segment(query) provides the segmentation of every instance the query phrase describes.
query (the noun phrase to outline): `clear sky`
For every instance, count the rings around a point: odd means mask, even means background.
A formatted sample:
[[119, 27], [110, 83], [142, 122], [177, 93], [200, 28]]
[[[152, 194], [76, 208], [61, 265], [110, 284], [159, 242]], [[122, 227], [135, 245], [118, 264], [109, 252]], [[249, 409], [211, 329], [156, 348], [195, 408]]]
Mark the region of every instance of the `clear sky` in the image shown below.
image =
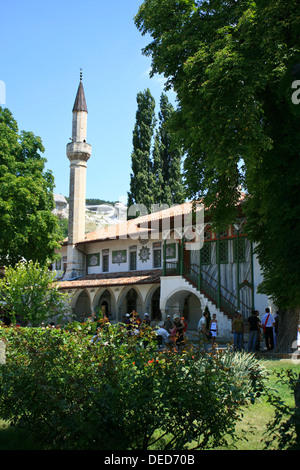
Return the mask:
[[[66, 155], [66, 145], [71, 137], [72, 123], [72, 110], [79, 82], [80, 68], [83, 68], [83, 82], [88, 110], [88, 131], [87, 140], [92, 146], [92, 156], [88, 162], [87, 175], [87, 197], [116, 201], [128, 194], [131, 166], [132, 136], [135, 120], [137, 93], [149, 88], [156, 101], [157, 113], [164, 82], [161, 77], [149, 78], [151, 59], [143, 56], [141, 51], [150, 39], [141, 35], [134, 24], [133, 18], [143, 0], [0, 0], [1, 27], [0, 83], [5, 84], [5, 102], [0, 104], [11, 111], [21, 130], [31, 131], [41, 137], [45, 148], [46, 168], [52, 171], [55, 179], [55, 192], [69, 196], [69, 162]], [[168, 93], [169, 98], [176, 107], [175, 95]]]

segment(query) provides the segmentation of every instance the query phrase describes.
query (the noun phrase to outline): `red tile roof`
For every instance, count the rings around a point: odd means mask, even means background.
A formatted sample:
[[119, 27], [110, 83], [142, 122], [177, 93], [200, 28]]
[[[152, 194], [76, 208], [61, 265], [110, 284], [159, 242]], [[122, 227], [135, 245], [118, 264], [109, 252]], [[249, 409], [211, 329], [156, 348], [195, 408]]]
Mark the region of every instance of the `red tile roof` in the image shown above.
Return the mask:
[[79, 279], [74, 280], [62, 281], [58, 283], [60, 289], [90, 288], [93, 287], [105, 287], [125, 285], [146, 284], [159, 283], [162, 274], [162, 270], [147, 270], [143, 271], [136, 271], [112, 273], [93, 274], [85, 276]]

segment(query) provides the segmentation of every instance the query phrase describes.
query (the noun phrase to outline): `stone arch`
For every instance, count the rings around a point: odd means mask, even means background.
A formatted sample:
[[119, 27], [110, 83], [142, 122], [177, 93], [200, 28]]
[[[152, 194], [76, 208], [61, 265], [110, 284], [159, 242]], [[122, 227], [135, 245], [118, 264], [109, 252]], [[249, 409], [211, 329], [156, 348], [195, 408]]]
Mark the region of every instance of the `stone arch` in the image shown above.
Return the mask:
[[118, 306], [118, 317], [119, 321], [124, 321], [126, 313], [130, 313], [134, 307], [138, 314], [143, 313], [144, 305], [143, 301], [142, 296], [139, 290], [136, 286], [130, 286], [125, 288], [124, 288], [120, 295]]
[[81, 290], [76, 293], [72, 300], [72, 310], [76, 320], [79, 321], [84, 321], [84, 319], [91, 316], [92, 312], [91, 303], [91, 299], [88, 291], [84, 289], [85, 290]]
[[145, 305], [146, 311], [150, 314], [151, 320], [158, 321], [162, 319], [162, 316], [160, 308], [160, 285], [153, 285], [155, 286], [151, 286], [151, 287], [147, 293], [145, 301]]
[[105, 308], [105, 313], [109, 315], [108, 316], [109, 320], [112, 321], [116, 319], [116, 302], [114, 292], [108, 287], [106, 288], [101, 288], [96, 294], [94, 300], [94, 311], [97, 311], [97, 308], [101, 308], [102, 304]]
[[172, 318], [176, 314], [180, 315], [185, 317], [188, 325], [188, 329], [193, 329], [197, 328], [198, 321], [201, 317], [201, 312], [204, 308], [204, 304], [201, 298], [187, 288], [187, 289], [178, 290], [170, 294], [167, 299], [163, 302], [165, 315], [170, 314]]

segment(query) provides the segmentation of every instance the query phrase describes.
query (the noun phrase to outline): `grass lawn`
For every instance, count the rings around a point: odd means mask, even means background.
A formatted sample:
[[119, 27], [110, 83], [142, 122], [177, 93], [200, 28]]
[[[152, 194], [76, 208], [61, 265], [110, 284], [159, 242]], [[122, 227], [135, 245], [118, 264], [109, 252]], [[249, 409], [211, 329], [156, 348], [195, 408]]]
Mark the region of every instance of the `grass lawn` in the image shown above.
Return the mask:
[[[261, 397], [255, 404], [251, 405], [244, 410], [241, 417], [241, 421], [236, 424], [236, 432], [237, 440], [232, 446], [226, 447], [227, 450], [265, 450], [265, 434], [267, 430], [267, 425], [274, 415], [274, 408], [267, 402], [266, 397]], [[294, 397], [288, 386], [279, 381], [275, 374], [276, 371], [285, 370], [290, 369], [299, 373], [299, 365], [294, 363], [289, 359], [283, 359], [279, 360], [263, 360], [263, 363], [270, 372], [270, 376], [268, 382], [268, 386], [275, 389], [286, 403], [291, 406], [295, 405]], [[278, 440], [275, 434], [271, 450], [278, 450]], [[226, 449], [221, 447], [221, 450]]]
[[[261, 397], [255, 404], [251, 405], [244, 410], [240, 420], [236, 426], [236, 441], [229, 446], [216, 449], [217, 450], [263, 450], [265, 447], [264, 442], [265, 438], [264, 435], [267, 429], [267, 423], [271, 420], [274, 415], [274, 408], [267, 402], [265, 397]], [[16, 431], [12, 426], [8, 426], [5, 422], [0, 420], [0, 450], [36, 450], [40, 448], [24, 432]], [[293, 364], [291, 360], [269, 360], [263, 360], [263, 363], [270, 372], [270, 376], [268, 380], [268, 385], [277, 391], [288, 405], [294, 406], [294, 397], [289, 388], [285, 384], [278, 382], [274, 372], [284, 369], [290, 369], [299, 372], [299, 364]], [[275, 435], [271, 449], [276, 451], [278, 442]]]

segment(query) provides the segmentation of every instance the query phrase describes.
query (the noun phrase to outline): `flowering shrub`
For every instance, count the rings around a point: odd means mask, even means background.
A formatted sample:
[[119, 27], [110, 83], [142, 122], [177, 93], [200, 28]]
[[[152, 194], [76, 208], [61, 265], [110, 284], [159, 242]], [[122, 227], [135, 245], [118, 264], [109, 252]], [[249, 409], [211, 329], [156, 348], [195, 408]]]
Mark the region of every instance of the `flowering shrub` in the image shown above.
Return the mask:
[[228, 353], [211, 356], [207, 354], [203, 355], [194, 350], [184, 351], [180, 354], [170, 351], [157, 353], [155, 336], [149, 327], [139, 335], [130, 336], [123, 325], [103, 325], [95, 336], [87, 334], [84, 326], [74, 325], [67, 330], [48, 328], [0, 328], [0, 339], [6, 343], [6, 364], [0, 367], [0, 416], [16, 425], [24, 427], [46, 448], [121, 450], [142, 449], [179, 450], [189, 447], [202, 449], [219, 445], [226, 435], [233, 435], [240, 409], [262, 389], [263, 369], [253, 356]]

